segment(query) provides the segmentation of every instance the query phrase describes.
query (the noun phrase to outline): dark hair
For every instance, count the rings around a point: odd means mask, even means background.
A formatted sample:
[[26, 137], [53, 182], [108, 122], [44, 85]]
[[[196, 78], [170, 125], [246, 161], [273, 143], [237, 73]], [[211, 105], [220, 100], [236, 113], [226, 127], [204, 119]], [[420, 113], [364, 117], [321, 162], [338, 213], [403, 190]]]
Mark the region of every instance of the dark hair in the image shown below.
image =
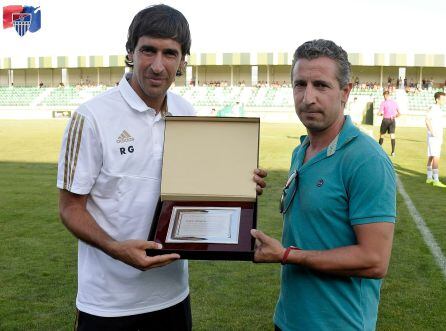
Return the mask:
[[[162, 4], [147, 7], [135, 15], [132, 22], [129, 27], [128, 34], [128, 38], [126, 44], [126, 49], [127, 53], [133, 53], [140, 37], [145, 36], [149, 36], [155, 38], [169, 38], [178, 42], [181, 46], [182, 55], [190, 55], [191, 39], [189, 25], [183, 14], [177, 10], [169, 6]], [[130, 67], [133, 67], [133, 63], [126, 54], [125, 64]]]
[[443, 92], [436, 92], [434, 95], [435, 102], [436, 101], [439, 99], [440, 99], [441, 96], [446, 96], [446, 94]]
[[343, 50], [340, 46], [336, 45], [333, 41], [321, 39], [308, 41], [299, 46], [296, 50], [293, 57], [291, 71], [291, 80], [293, 74], [294, 66], [299, 59], [303, 59], [312, 60], [321, 57], [328, 57], [336, 62], [338, 69], [336, 77], [341, 88], [345, 87], [350, 82], [351, 70], [351, 65], [348, 60], [348, 56], [345, 50]]
[[388, 90], [386, 90], [383, 92], [383, 96], [389, 95], [390, 94]]

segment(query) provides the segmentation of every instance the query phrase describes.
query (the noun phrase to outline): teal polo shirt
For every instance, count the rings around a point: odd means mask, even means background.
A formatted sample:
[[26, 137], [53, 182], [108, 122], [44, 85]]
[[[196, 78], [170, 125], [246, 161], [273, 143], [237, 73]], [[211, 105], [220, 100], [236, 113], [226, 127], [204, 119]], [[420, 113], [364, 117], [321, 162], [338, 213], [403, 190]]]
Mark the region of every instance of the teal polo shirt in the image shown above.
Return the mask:
[[[341, 131], [328, 147], [303, 164], [305, 152], [309, 144], [308, 137], [301, 137], [301, 144], [293, 151], [290, 174], [298, 170], [297, 180], [293, 181], [288, 189], [284, 200], [285, 206], [289, 206], [284, 216], [283, 236], [282, 240], [284, 248], [292, 245], [307, 250], [327, 250], [356, 244], [357, 240], [353, 229], [354, 225], [382, 222], [395, 222], [396, 210], [396, 186], [395, 175], [392, 163], [377, 142], [353, 125], [349, 116], [347, 116]], [[274, 323], [284, 331], [293, 330], [343, 331], [356, 330], [374, 330], [376, 326], [381, 280], [356, 277], [333, 276], [314, 271], [304, 267], [290, 264], [283, 266], [281, 276], [281, 290], [274, 317]]]

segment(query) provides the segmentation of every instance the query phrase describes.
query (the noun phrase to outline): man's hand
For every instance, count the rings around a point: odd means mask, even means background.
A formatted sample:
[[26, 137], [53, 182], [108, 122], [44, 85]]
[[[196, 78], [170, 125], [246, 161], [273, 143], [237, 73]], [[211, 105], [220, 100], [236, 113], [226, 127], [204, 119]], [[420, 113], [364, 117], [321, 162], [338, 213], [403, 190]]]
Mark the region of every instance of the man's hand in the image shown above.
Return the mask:
[[138, 240], [127, 240], [125, 241], [114, 241], [111, 243], [109, 252], [112, 257], [138, 269], [144, 271], [153, 268], [164, 266], [173, 262], [181, 257], [177, 254], [169, 254], [154, 256], [147, 256], [145, 249], [158, 249], [162, 248], [162, 245], [152, 241]]
[[253, 179], [256, 184], [257, 184], [256, 189], [258, 195], [261, 195], [263, 192], [263, 188], [267, 187], [266, 186], [266, 183], [263, 178], [267, 177], [267, 173], [265, 170], [259, 169], [255, 169], [254, 171], [254, 175]]
[[65, 190], [60, 190], [60, 200], [59, 204], [60, 212], [60, 216], [65, 226], [79, 239], [101, 250], [112, 257], [138, 269], [145, 270], [166, 265], [180, 258], [179, 254], [169, 254], [151, 257], [146, 255], [146, 249], [160, 249], [161, 245], [156, 243], [143, 240], [138, 240], [116, 241], [103, 230], [96, 222], [92, 215], [87, 211], [86, 206], [88, 196], [75, 194]]
[[252, 229], [251, 234], [256, 240], [256, 245], [254, 259], [255, 262], [281, 262], [282, 258], [284, 254], [285, 250], [279, 241], [275, 239], [268, 236], [261, 231], [260, 230]]

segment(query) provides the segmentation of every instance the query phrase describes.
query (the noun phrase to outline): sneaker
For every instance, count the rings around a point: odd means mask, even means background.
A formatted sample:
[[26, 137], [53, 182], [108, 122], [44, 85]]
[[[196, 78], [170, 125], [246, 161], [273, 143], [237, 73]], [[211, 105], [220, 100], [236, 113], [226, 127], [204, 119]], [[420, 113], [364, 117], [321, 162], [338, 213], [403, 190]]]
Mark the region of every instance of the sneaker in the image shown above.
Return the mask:
[[395, 152], [392, 152], [391, 155], [392, 157], [395, 156]]
[[426, 179], [426, 184], [433, 184], [434, 182], [435, 181], [431, 178], [427, 178], [429, 179]]
[[434, 187], [446, 188], [446, 185], [439, 181], [434, 181], [433, 184]]

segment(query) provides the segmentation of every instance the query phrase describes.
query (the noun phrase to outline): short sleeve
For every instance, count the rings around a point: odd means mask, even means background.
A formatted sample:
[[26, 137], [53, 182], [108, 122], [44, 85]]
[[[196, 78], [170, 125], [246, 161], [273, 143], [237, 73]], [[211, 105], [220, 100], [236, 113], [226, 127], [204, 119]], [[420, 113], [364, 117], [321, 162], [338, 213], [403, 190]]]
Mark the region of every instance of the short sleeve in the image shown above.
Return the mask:
[[84, 115], [76, 111], [68, 123], [64, 133], [58, 164], [57, 187], [78, 194], [88, 194], [96, 180], [102, 165], [102, 149], [101, 145], [91, 121]]
[[363, 224], [381, 222], [395, 222], [396, 212], [396, 180], [393, 166], [389, 160], [383, 156], [379, 155], [373, 155], [365, 159], [356, 167], [351, 175], [348, 186], [349, 204], [349, 218], [351, 225]]

